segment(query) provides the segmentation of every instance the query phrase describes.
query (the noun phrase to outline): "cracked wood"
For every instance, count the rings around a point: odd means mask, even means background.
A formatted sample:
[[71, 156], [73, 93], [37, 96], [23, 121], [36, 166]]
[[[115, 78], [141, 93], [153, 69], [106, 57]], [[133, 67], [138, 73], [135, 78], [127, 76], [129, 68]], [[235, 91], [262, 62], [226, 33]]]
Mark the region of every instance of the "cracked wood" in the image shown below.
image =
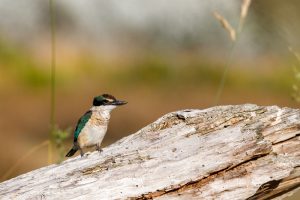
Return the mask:
[[220, 106], [202, 110], [184, 110], [170, 113], [135, 133], [103, 149], [103, 153], [94, 152], [84, 158], [76, 157], [56, 165], [52, 165], [32, 171], [7, 181], [0, 183], [0, 199], [260, 199], [281, 198], [291, 194], [299, 188], [300, 184], [300, 113], [299, 109], [281, 108], [274, 106], [265, 107], [249, 104], [232, 106]]

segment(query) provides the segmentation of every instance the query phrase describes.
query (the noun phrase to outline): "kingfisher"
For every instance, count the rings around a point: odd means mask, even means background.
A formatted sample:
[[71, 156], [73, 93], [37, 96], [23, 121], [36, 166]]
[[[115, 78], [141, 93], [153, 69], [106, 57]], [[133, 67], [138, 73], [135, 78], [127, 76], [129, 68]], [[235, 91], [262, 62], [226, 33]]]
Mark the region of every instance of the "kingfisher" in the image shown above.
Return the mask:
[[128, 102], [121, 100], [117, 100], [113, 95], [107, 94], [102, 94], [102, 95], [94, 97], [92, 107], [79, 119], [76, 127], [74, 133], [74, 137], [73, 146], [71, 150], [66, 154], [66, 157], [70, 157], [74, 155], [79, 149], [80, 151], [81, 157], [84, 155], [83, 148], [90, 147], [96, 147], [97, 151], [101, 152], [100, 146], [105, 135], [107, 131], [111, 111], [117, 107], [125, 104]]

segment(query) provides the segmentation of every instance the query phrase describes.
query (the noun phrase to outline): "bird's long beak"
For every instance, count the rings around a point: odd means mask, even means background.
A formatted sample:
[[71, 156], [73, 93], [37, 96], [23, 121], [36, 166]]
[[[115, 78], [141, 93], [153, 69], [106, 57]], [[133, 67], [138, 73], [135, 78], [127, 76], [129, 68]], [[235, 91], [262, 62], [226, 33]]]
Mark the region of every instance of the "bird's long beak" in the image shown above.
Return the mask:
[[122, 105], [127, 104], [127, 102], [122, 100], [117, 100], [113, 102], [110, 104], [119, 106]]

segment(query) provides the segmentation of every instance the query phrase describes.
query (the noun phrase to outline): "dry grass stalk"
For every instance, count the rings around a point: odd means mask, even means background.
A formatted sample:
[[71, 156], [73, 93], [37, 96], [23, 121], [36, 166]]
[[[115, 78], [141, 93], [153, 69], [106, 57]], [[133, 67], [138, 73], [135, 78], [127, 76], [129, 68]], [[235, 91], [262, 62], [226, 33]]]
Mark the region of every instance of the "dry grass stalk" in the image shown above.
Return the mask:
[[246, 18], [248, 11], [249, 8], [251, 3], [251, 0], [243, 0], [243, 2], [241, 6], [241, 20], [244, 20]]
[[50, 144], [50, 141], [48, 140], [45, 141], [33, 147], [28, 151], [24, 154], [23, 155], [20, 159], [18, 159], [16, 163], [11, 166], [5, 174], [1, 177], [0, 181], [3, 181], [7, 179], [17, 168], [21, 163], [34, 153], [38, 151], [41, 148], [45, 146]]
[[299, 56], [298, 52], [295, 51], [292, 47], [288, 47], [289, 51], [295, 56], [298, 61], [299, 63], [300, 61], [300, 54]]
[[300, 66], [299, 68], [300, 61], [300, 57], [299, 53], [295, 51], [292, 47], [289, 46], [288, 48], [291, 53], [292, 54], [293, 54], [298, 62], [298, 64], [296, 64], [293, 66], [294, 72], [294, 76], [295, 82], [292, 86], [293, 94], [292, 92], [292, 97], [295, 101], [299, 103], [300, 101]]
[[215, 17], [228, 32], [232, 41], [235, 41], [236, 39], [236, 32], [235, 30], [226, 19], [217, 12], [216, 11], [214, 12], [213, 13]]

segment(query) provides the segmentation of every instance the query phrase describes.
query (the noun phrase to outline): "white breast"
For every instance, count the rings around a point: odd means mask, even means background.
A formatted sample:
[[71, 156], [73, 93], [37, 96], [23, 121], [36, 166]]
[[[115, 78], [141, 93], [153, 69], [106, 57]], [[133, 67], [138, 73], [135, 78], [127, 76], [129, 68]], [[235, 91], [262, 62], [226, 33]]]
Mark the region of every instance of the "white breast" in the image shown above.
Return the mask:
[[85, 147], [89, 147], [94, 146], [98, 144], [100, 146], [105, 135], [107, 131], [107, 126], [96, 126], [87, 124], [87, 126], [83, 129], [78, 138], [78, 142], [80, 147], [82, 148]]
[[99, 107], [94, 107], [91, 109], [93, 112], [91, 118], [87, 123], [85, 127], [82, 130], [78, 137], [78, 143], [81, 148], [85, 147], [89, 147], [97, 145], [100, 146], [105, 135], [107, 131], [107, 128], [110, 116], [110, 110], [101, 108], [101, 106]]

